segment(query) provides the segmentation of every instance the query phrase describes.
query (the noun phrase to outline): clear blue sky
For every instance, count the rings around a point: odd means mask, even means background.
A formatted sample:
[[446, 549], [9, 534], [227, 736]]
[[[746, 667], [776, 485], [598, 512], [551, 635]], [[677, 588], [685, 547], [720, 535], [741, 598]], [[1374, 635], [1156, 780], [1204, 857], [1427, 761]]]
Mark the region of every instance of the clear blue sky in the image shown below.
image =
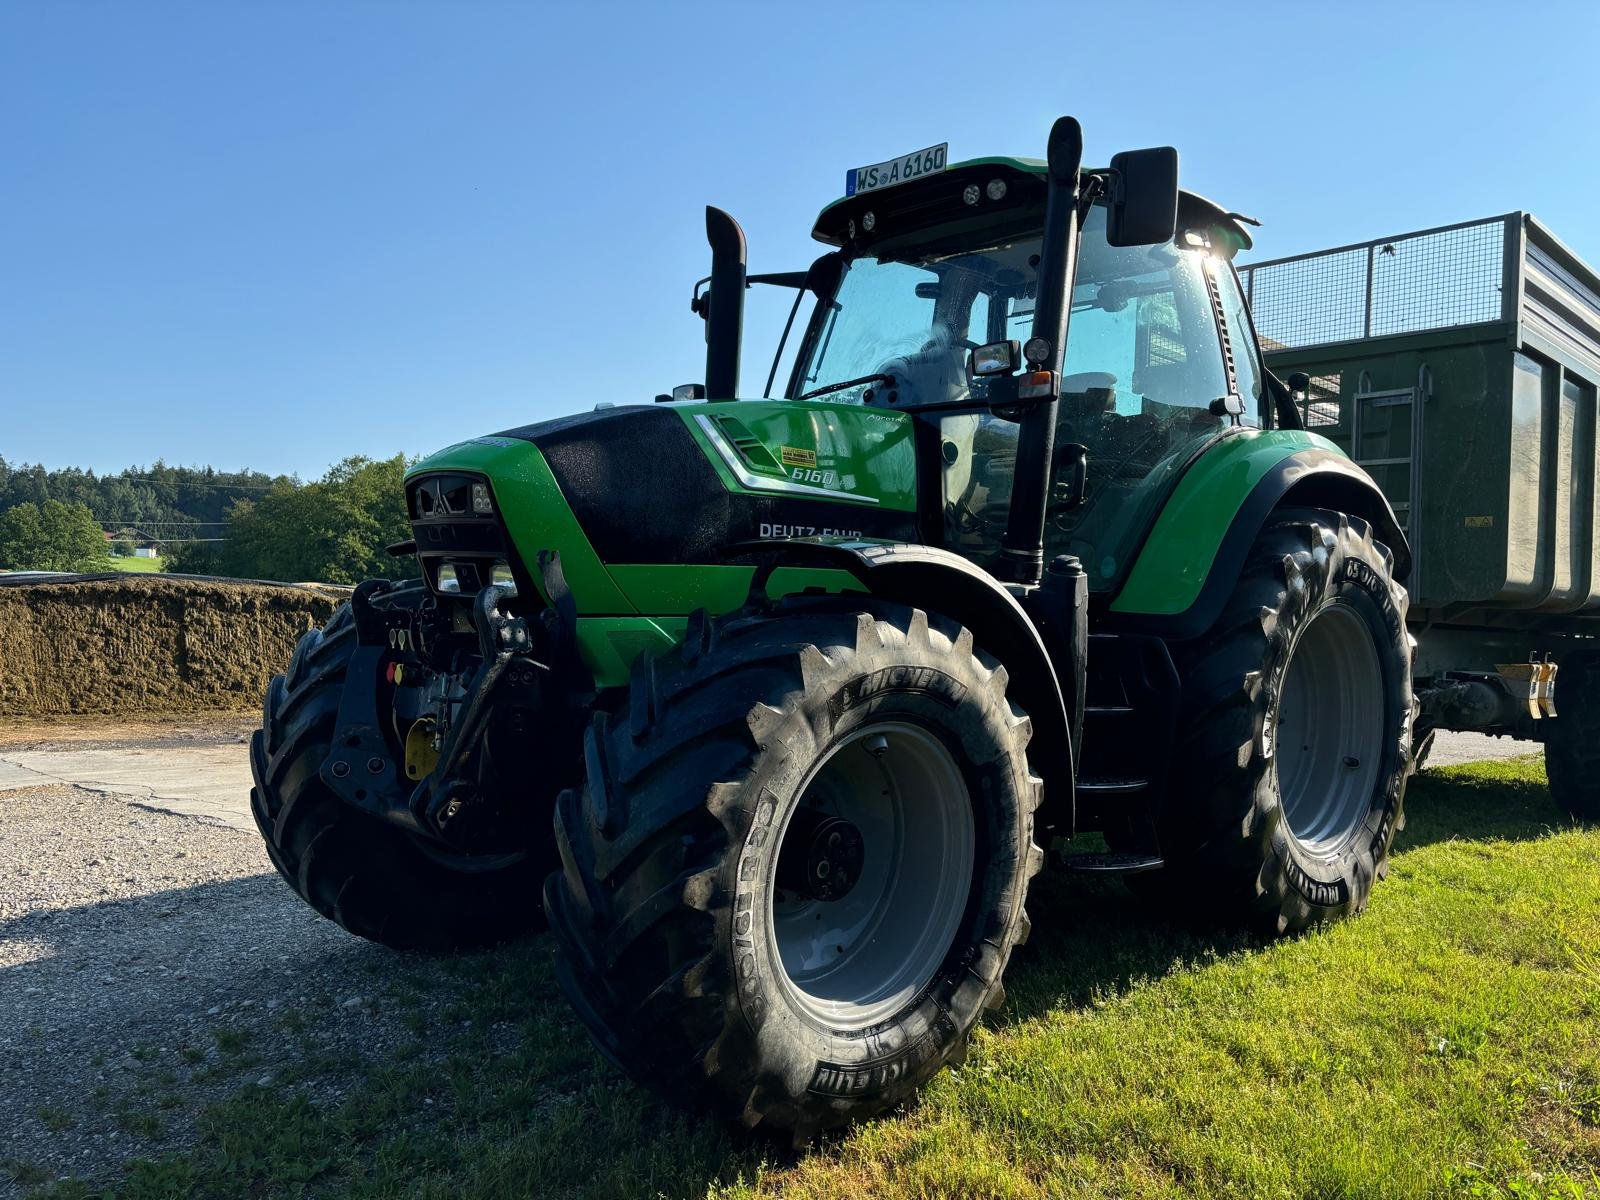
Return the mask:
[[[725, 206], [746, 225], [754, 270], [801, 268], [815, 255], [809, 224], [852, 166], [948, 139], [954, 158], [997, 152], [1039, 155], [1052, 117], [1068, 111], [1083, 120], [1091, 161], [1143, 144], [1177, 145], [1186, 185], [1264, 219], [1258, 253], [1273, 256], [1519, 208], [1535, 211], [1589, 261], [1600, 263], [1600, 95], [1593, 78], [1600, 4], [985, 4], [631, 5], [39, 2], [0, 2], [0, 456], [108, 470], [154, 460], [318, 474], [343, 454], [413, 452], [603, 401], [635, 402], [703, 374], [701, 325], [686, 309], [691, 282], [707, 270], [702, 205]], [[745, 391], [759, 390], [767, 345], [747, 345]], [[774, 328], [771, 307], [751, 314], [758, 340]]]

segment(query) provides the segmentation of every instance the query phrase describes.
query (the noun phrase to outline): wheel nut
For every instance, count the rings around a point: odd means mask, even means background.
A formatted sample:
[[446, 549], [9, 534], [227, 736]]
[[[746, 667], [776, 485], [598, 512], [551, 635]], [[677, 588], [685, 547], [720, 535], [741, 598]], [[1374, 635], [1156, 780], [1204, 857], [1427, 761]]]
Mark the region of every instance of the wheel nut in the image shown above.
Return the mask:
[[375, 756], [370, 758], [367, 763], [368, 772], [374, 775], [381, 774], [384, 769], [384, 760], [379, 757]]
[[346, 762], [342, 760], [336, 762], [332, 765], [331, 772], [336, 778], [345, 778], [350, 773], [350, 765]]

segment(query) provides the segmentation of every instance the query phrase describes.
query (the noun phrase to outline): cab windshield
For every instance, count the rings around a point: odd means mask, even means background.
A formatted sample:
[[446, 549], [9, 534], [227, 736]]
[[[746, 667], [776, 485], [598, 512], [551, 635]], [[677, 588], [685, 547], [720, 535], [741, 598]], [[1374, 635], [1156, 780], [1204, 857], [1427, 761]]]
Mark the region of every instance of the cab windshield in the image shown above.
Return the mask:
[[[1116, 248], [1106, 243], [1104, 209], [1096, 206], [1085, 221], [1074, 288], [1057, 432], [1059, 494], [1066, 492], [1064, 445], [1088, 447], [1089, 483], [1084, 505], [1071, 507], [1052, 498], [1046, 526], [1046, 553], [1078, 555], [1097, 590], [1113, 587], [1167, 488], [1198, 448], [1228, 425], [1209, 406], [1229, 392], [1220, 336], [1207, 287], [1207, 272], [1225, 295], [1237, 290], [1231, 269], [1191, 234], [1159, 246]], [[946, 544], [982, 564], [998, 553], [1010, 503], [1019, 426], [984, 409], [984, 381], [966, 378], [966, 354], [977, 345], [1031, 337], [1040, 245], [1035, 238], [934, 255], [859, 257], [851, 262], [832, 303], [814, 321], [791, 394], [802, 397], [847, 381], [864, 380], [826, 393], [826, 399], [888, 406], [973, 403], [973, 409], [926, 413], [941, 431]]]

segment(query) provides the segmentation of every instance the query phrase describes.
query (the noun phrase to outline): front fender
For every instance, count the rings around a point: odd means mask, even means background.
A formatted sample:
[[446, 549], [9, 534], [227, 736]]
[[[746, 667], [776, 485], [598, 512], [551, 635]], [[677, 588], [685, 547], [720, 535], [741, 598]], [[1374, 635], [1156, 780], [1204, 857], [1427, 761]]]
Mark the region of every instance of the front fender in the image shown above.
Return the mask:
[[1409, 545], [1390, 504], [1371, 477], [1327, 439], [1301, 430], [1254, 431], [1228, 438], [1204, 454], [1178, 483], [1145, 541], [1126, 580], [1109, 605], [1107, 614], [1116, 625], [1178, 639], [1198, 636], [1210, 628], [1220, 614], [1259, 531], [1273, 510], [1290, 506], [1322, 507], [1364, 518], [1394, 554], [1396, 579], [1405, 580], [1412, 560]]
[[917, 544], [854, 541], [818, 538], [774, 543], [742, 543], [729, 549], [758, 555], [764, 560], [753, 581], [752, 591], [759, 594], [772, 571], [785, 566], [833, 567], [851, 574], [870, 595], [932, 611], [958, 621], [972, 632], [977, 645], [1007, 666], [1009, 694], [1030, 717], [1034, 729], [1029, 748], [1030, 763], [1045, 781], [1045, 801], [1040, 823], [1070, 835], [1074, 811], [1074, 772], [1071, 724], [1057, 671], [1039, 629], [1010, 592], [996, 578], [969, 561], [944, 549]]

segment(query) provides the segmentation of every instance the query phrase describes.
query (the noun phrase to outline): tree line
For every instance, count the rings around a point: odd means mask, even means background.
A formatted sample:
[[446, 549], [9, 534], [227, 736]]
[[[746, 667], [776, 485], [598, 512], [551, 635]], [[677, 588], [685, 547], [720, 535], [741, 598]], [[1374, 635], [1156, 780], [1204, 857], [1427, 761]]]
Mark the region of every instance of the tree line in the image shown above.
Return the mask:
[[374, 576], [394, 577], [416, 573], [414, 559], [390, 559], [383, 548], [409, 537], [403, 494], [404, 455], [387, 459], [345, 458], [319, 479], [306, 483], [292, 476], [155, 465], [104, 475], [73, 468], [49, 471], [37, 465], [10, 466], [0, 457], [0, 569], [98, 571], [110, 567], [108, 531], [159, 542], [167, 571], [277, 580], [352, 583]]

